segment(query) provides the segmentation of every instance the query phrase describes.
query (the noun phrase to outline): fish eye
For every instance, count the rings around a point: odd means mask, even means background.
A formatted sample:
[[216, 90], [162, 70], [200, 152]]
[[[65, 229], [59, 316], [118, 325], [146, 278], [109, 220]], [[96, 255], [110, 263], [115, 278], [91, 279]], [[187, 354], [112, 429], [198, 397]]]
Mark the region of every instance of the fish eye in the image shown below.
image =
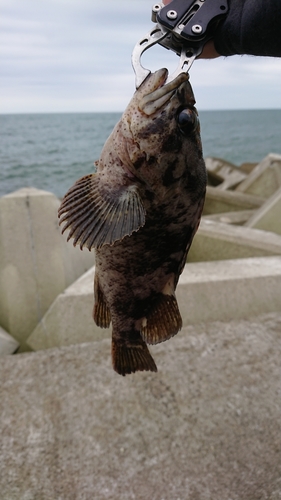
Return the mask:
[[195, 111], [189, 108], [188, 108], [181, 110], [178, 115], [177, 120], [180, 128], [183, 133], [189, 133], [196, 129], [198, 122], [197, 115]]

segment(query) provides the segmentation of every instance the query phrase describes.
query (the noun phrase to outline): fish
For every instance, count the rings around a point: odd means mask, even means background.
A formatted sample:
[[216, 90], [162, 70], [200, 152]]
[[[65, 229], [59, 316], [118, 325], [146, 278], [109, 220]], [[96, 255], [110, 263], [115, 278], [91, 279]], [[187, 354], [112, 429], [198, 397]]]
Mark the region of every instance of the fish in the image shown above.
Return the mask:
[[95, 250], [94, 306], [93, 319], [100, 328], [108, 328], [112, 322], [112, 364], [115, 371], [122, 376], [140, 371], [157, 372], [157, 367], [147, 345], [165, 341], [176, 335], [183, 325], [175, 293], [179, 278], [185, 266], [188, 251], [199, 225], [204, 203], [207, 178], [200, 135], [200, 126], [193, 93], [187, 73], [181, 73], [172, 82], [166, 83], [168, 70], [163, 68], [150, 74], [136, 91], [119, 121], [106, 141], [96, 164], [96, 171], [81, 178], [69, 189], [63, 199], [58, 213], [63, 232], [69, 229], [68, 240], [73, 238], [73, 245]]

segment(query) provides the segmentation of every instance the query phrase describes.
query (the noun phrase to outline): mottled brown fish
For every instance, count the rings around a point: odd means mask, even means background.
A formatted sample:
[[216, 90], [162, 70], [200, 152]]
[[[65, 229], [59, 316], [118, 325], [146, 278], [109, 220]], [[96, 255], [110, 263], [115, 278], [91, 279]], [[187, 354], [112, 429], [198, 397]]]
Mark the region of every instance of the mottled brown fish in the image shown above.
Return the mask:
[[112, 358], [114, 370], [122, 375], [145, 370], [158, 371], [146, 344], [154, 344], [167, 340], [180, 330], [182, 321], [175, 295], [175, 291], [179, 277], [185, 265], [187, 253], [199, 224], [205, 196], [206, 172], [202, 154], [199, 125], [194, 97], [187, 75], [183, 73], [166, 85], [167, 69], [162, 69], [150, 75], [137, 90], [123, 115], [106, 142], [97, 165], [97, 172], [86, 176], [77, 181], [64, 197], [59, 211], [60, 223], [66, 222], [62, 230], [70, 229], [68, 239], [74, 238], [74, 245], [79, 243], [81, 248], [96, 249], [95, 298], [93, 317], [98, 326], [107, 328], [112, 320]]

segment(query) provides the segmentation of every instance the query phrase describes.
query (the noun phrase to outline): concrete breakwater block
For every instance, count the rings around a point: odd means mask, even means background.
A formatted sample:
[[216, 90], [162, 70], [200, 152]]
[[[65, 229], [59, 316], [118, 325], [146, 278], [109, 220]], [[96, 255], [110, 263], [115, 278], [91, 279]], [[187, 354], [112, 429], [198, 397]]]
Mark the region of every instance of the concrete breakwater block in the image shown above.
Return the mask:
[[[229, 320], [235, 318], [242, 318], [254, 314], [281, 310], [281, 257], [268, 257], [266, 258], [243, 259], [228, 261], [193, 263], [186, 266], [180, 278], [176, 293], [178, 300], [184, 326], [203, 321], [222, 320]], [[82, 277], [68, 288], [64, 293], [59, 295], [46, 314], [28, 339], [28, 344], [35, 350], [98, 340], [111, 336], [111, 329], [101, 329], [96, 326], [92, 318], [92, 312], [94, 300], [93, 287], [94, 269], [91, 269]]]
[[217, 320], [228, 321], [233, 319], [244, 318], [264, 312], [281, 311], [281, 256], [272, 257], [250, 258], [188, 264], [181, 276], [176, 294], [184, 325], [195, 324], [201, 321], [212, 321]]
[[92, 313], [94, 302], [93, 288], [94, 278], [94, 268], [92, 268], [57, 297], [45, 315], [38, 324], [28, 339], [28, 344], [32, 349], [37, 350], [73, 344], [100, 340], [110, 336], [112, 329], [102, 329], [97, 327], [92, 317]]
[[203, 220], [209, 220], [217, 222], [221, 222], [227, 224], [243, 225], [244, 224], [256, 213], [256, 210], [252, 209], [253, 210], [248, 210], [220, 213], [218, 213], [210, 215], [203, 216]]
[[188, 256], [188, 262], [212, 261], [216, 260], [233, 259], [274, 255], [281, 255], [281, 236], [268, 231], [263, 231], [242, 226], [236, 226], [222, 223], [202, 218], [199, 228], [195, 236], [190, 250]]
[[58, 199], [51, 193], [33, 188], [24, 188], [0, 198], [0, 323], [20, 344], [20, 351], [28, 348], [25, 341], [53, 302], [56, 296], [94, 264], [94, 256], [88, 252], [82, 252], [78, 249], [74, 249], [71, 244], [66, 244], [66, 238], [61, 237], [61, 231], [58, 225], [57, 211], [60, 203]]
[[271, 196], [275, 191], [281, 187], [281, 155], [271, 153], [264, 158], [252, 171], [236, 188], [236, 192], [241, 192], [263, 197], [266, 199]]
[[277, 233], [277, 234], [281, 235], [281, 186], [260, 208], [255, 211], [249, 219], [245, 222], [245, 226], [253, 228], [265, 230]]
[[208, 175], [208, 182], [212, 185], [217, 186], [217, 188], [223, 190], [232, 188], [232, 189], [245, 179], [247, 175], [243, 170], [231, 163], [219, 158], [207, 157], [205, 160], [206, 167]]
[[280, 360], [281, 350], [280, 340], [281, 318], [280, 312], [227, 323], [217, 322], [186, 327], [171, 340], [150, 348], [158, 367], [158, 373], [142, 373], [121, 377], [112, 370], [110, 355], [110, 340], [67, 347], [3, 358], [0, 364], [0, 438], [1, 500], [41, 499], [46, 500], [149, 500], [204, 500], [244, 500], [279, 499], [281, 494], [280, 478], [281, 472], [280, 450], [281, 444]]
[[0, 356], [4, 356], [9, 354], [13, 354], [19, 347], [19, 343], [10, 335], [2, 328], [0, 326]]
[[265, 198], [258, 196], [241, 193], [235, 191], [219, 190], [217, 187], [207, 186], [206, 197], [204, 206], [203, 215], [215, 214], [220, 213], [245, 210], [257, 209], [265, 202]]
[[247, 175], [252, 172], [252, 170], [256, 167], [257, 163], [258, 162], [242, 162], [244, 163], [240, 164], [238, 168], [242, 171], [246, 173]]

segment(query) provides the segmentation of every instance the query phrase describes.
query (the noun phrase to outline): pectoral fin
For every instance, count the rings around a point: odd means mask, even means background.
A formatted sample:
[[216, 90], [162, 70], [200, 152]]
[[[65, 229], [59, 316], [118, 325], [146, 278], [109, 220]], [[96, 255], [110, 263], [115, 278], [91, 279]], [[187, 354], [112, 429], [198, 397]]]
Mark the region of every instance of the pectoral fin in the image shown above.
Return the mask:
[[81, 250], [85, 245], [90, 250], [93, 248], [99, 248], [106, 244], [112, 245], [113, 243], [138, 230], [145, 222], [145, 210], [138, 192], [137, 186], [133, 185], [127, 186], [109, 186], [102, 182], [99, 174], [90, 174], [77, 181], [71, 189], [66, 193], [58, 212], [59, 217], [65, 214], [60, 220], [60, 224], [66, 222], [62, 230], [71, 229], [67, 239], [74, 238], [74, 247], [79, 241]]
[[182, 326], [182, 320], [176, 299], [174, 295], [159, 294], [156, 301], [152, 306], [150, 311], [146, 319], [143, 323], [141, 334], [144, 341], [149, 344], [156, 344], [167, 340], [178, 333]]

